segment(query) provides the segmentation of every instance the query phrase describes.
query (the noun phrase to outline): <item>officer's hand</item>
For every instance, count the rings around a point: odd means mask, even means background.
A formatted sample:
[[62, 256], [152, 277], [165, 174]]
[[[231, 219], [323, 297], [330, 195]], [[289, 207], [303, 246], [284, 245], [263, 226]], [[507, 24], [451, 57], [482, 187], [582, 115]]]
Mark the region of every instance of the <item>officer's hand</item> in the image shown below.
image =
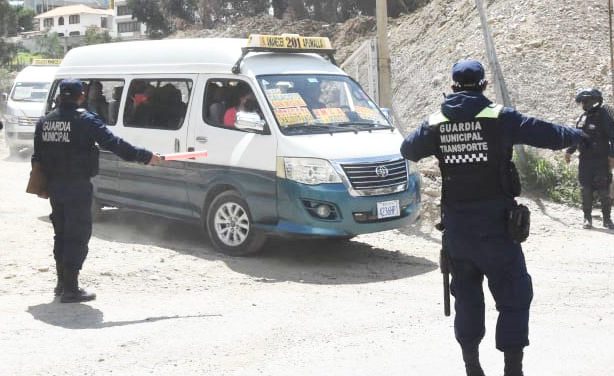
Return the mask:
[[571, 154], [567, 153], [566, 152], [564, 158], [566, 163], [569, 164], [571, 161]]
[[155, 153], [153, 153], [151, 158], [149, 162], [147, 164], [151, 166], [153, 166], [161, 164], [163, 160], [162, 159], [159, 154]]

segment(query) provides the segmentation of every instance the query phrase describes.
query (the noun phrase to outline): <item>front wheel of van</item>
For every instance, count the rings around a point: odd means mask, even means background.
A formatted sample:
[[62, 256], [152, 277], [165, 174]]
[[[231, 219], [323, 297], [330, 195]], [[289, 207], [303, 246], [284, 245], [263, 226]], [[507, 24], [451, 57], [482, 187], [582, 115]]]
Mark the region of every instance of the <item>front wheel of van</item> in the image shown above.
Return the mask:
[[264, 234], [255, 230], [253, 226], [252, 218], [247, 204], [236, 191], [226, 191], [215, 197], [207, 212], [206, 226], [209, 237], [214, 246], [223, 253], [233, 256], [244, 256], [253, 254], [260, 251], [266, 239]]

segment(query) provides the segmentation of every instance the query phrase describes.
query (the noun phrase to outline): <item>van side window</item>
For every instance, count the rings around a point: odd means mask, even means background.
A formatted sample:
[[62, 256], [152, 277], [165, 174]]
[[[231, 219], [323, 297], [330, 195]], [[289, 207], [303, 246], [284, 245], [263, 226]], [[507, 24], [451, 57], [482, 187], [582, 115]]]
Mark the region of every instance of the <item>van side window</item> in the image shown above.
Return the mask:
[[84, 108], [99, 115], [107, 125], [116, 125], [118, 117], [119, 103], [124, 85], [124, 80], [111, 80], [86, 79], [82, 80], [84, 84], [86, 99], [82, 106]]
[[213, 126], [231, 129], [235, 129], [236, 112], [242, 111], [258, 113], [261, 118], [263, 118], [262, 112], [253, 92], [250, 86], [244, 81], [232, 79], [212, 79], [207, 82], [205, 93], [205, 99], [203, 103], [203, 120], [208, 124]]
[[124, 112], [124, 125], [130, 127], [175, 130], [180, 129], [183, 125], [192, 88], [192, 80], [166, 79], [153, 80], [151, 79], [137, 79], [132, 81], [128, 90]]

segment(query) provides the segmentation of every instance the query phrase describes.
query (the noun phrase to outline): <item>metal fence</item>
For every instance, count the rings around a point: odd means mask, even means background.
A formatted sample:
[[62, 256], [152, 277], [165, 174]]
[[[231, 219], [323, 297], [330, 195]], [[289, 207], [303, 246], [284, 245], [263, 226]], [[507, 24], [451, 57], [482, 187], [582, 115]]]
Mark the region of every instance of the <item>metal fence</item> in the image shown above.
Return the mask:
[[378, 88], [377, 49], [376, 41], [374, 38], [364, 42], [350, 57], [345, 60], [341, 67], [346, 72], [356, 80], [370, 97], [377, 102], [379, 97]]

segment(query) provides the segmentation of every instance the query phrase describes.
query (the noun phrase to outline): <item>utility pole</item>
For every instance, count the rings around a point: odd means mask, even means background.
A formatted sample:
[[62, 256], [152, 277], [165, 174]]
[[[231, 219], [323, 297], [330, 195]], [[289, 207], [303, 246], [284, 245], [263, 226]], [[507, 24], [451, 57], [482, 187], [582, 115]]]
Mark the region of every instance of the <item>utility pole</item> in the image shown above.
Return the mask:
[[387, 22], [388, 18], [387, 13], [387, 0], [376, 0], [377, 35], [377, 50], [378, 72], [378, 86], [379, 97], [378, 99], [380, 107], [392, 109], [391, 69], [390, 64], [390, 56], [387, 37]]
[[[512, 103], [496, 53], [496, 49], [483, 4], [482, 0], [476, 0], [476, 7], [479, 13], [484, 37], [488, 61], [494, 78], [493, 86], [495, 90], [497, 102], [507, 107], [512, 107]], [[526, 153], [522, 145], [516, 145], [514, 148], [518, 156], [520, 162], [525, 168], [527, 161]]]
[[613, 20], [612, 22], [613, 11], [614, 7], [613, 6], [612, 0], [608, 0], [608, 4], [609, 34], [610, 50], [611, 70], [612, 90], [614, 96], [614, 52], [613, 31]]

